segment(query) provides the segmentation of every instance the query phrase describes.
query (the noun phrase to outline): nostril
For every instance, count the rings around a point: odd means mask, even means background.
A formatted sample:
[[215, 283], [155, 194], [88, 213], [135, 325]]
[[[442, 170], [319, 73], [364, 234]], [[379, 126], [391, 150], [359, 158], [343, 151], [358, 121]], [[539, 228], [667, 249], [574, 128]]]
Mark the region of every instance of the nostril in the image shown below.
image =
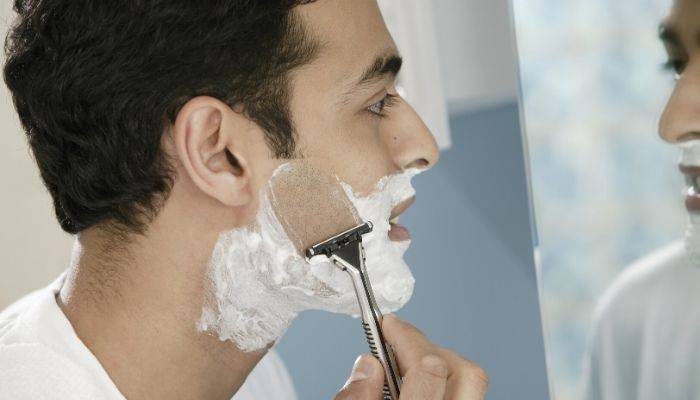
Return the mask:
[[420, 169], [427, 168], [430, 164], [428, 160], [424, 158], [422, 158], [412, 162], [404, 168], [406, 169], [413, 168], [418, 168]]
[[682, 143], [694, 140], [700, 140], [700, 132], [694, 131], [690, 132], [688, 132], [681, 135], [674, 141], [677, 143]]

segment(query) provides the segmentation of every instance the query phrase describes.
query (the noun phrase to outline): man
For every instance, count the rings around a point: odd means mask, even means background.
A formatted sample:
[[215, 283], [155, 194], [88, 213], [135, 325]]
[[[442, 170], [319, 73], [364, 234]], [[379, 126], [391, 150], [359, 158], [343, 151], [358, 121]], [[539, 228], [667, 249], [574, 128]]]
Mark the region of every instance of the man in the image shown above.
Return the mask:
[[668, 54], [668, 66], [672, 68], [677, 78], [674, 90], [659, 122], [660, 135], [666, 142], [682, 147], [680, 170], [687, 178], [688, 190], [685, 204], [690, 215], [685, 243], [675, 243], [657, 251], [629, 267], [616, 281], [604, 296], [599, 305], [589, 345], [589, 358], [586, 365], [585, 394], [588, 399], [700, 399], [700, 312], [697, 306], [700, 302], [700, 230], [700, 180], [700, 44], [697, 39], [700, 28], [700, 3], [692, 0], [676, 0], [669, 17], [661, 24], [660, 35]]
[[[397, 94], [393, 83], [402, 63], [374, 0], [264, 1], [127, 1], [117, 7], [111, 2], [86, 0], [15, 1], [18, 18], [8, 37], [5, 78], [62, 228], [78, 236], [71, 267], [55, 284], [17, 302], [0, 316], [0, 397], [33, 398], [226, 399], [290, 399], [295, 397], [284, 367], [272, 350], [241, 351], [234, 343], [196, 329], [203, 305], [212, 293], [206, 270], [220, 233], [250, 225], [255, 218], [262, 191], [274, 171], [288, 159], [316, 159], [359, 193], [368, 193], [381, 178], [411, 168], [429, 169], [439, 158], [434, 140], [416, 113]], [[486, 374], [472, 363], [427, 341], [421, 333], [408, 324], [388, 316], [383, 325], [388, 341], [394, 345], [404, 382], [401, 399], [481, 399], [486, 389]], [[383, 373], [378, 362], [370, 356], [360, 356], [338, 398], [381, 399]]]

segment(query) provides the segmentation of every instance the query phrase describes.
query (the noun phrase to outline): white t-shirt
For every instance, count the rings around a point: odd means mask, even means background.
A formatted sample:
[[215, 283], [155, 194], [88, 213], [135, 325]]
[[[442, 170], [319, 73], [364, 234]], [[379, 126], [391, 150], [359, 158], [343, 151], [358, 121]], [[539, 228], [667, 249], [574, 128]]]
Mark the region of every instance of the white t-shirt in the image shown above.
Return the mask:
[[619, 400], [700, 399], [700, 268], [689, 263], [682, 242], [676, 242], [655, 252], [630, 266], [618, 277], [599, 303], [593, 328], [589, 341], [588, 356], [584, 370], [584, 388], [585, 398], [591, 400]]
[[[0, 314], [0, 399], [92, 399], [125, 399], [94, 355], [79, 339], [65, 315], [57, 304], [55, 296], [62, 285], [63, 276], [46, 288], [33, 292], [11, 305]], [[271, 399], [296, 400], [296, 395], [289, 375], [282, 361], [274, 350], [270, 350], [254, 369], [233, 399], [238, 400], [266, 400]]]

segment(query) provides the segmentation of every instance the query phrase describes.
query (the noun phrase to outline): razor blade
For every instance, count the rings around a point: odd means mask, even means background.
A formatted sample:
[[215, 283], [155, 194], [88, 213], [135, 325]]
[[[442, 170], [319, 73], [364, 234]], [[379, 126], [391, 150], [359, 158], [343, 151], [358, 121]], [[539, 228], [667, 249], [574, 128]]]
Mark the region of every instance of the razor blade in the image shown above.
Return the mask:
[[355, 243], [362, 241], [362, 235], [371, 232], [373, 228], [373, 224], [370, 222], [366, 222], [362, 224], [347, 230], [333, 237], [311, 247], [306, 250], [306, 258], [309, 259], [318, 255], [324, 255], [330, 258], [334, 253]]

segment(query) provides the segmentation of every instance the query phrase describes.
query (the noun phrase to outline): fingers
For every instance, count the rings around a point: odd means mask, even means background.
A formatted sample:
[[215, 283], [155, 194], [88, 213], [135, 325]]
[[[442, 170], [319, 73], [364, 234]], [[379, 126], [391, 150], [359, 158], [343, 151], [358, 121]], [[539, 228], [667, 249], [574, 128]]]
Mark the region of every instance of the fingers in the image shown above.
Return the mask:
[[448, 368], [450, 371], [447, 381], [446, 399], [482, 400], [489, 386], [489, 378], [486, 371], [474, 363], [455, 354], [443, 348], [437, 347], [438, 355], [447, 362]]
[[430, 354], [437, 355], [437, 350], [436, 346], [429, 342], [425, 335], [414, 326], [403, 321], [390, 314], [384, 316], [382, 328], [386, 340], [393, 346], [400, 372], [402, 376], [406, 374], [411, 367], [420, 364], [421, 359], [425, 356]]
[[383, 398], [382, 392], [384, 381], [384, 372], [380, 362], [368, 353], [359, 357], [355, 362], [350, 377], [334, 400], [346, 400], [357, 399], [380, 400]]
[[388, 342], [393, 346], [400, 372], [404, 379], [401, 394], [401, 400], [422, 398], [439, 399], [482, 400], [487, 390], [489, 381], [487, 373], [476, 364], [450, 351], [432, 344], [421, 331], [410, 324], [400, 320], [392, 315], [385, 315], [382, 326], [384, 335]]
[[427, 355], [422, 358], [418, 364], [409, 368], [404, 378], [400, 396], [400, 400], [439, 399], [444, 399], [445, 397], [448, 373], [448, 368], [446, 362], [440, 357], [433, 355]]

